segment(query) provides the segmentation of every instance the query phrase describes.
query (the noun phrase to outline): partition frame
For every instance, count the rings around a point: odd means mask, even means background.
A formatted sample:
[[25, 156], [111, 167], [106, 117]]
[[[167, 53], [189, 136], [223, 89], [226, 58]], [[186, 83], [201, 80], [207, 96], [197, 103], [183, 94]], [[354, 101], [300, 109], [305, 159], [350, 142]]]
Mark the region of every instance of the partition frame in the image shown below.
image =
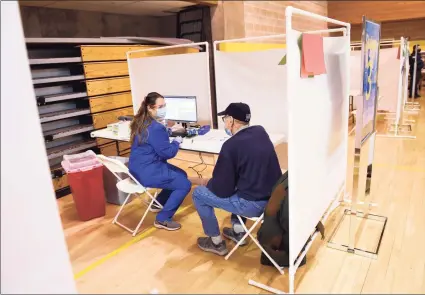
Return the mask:
[[404, 74], [400, 77], [398, 93], [397, 111], [395, 121], [390, 127], [387, 134], [378, 134], [377, 137], [395, 138], [416, 139], [416, 135], [404, 135], [399, 133], [404, 129], [402, 128], [407, 128], [407, 132], [412, 132], [412, 124], [409, 123], [415, 123], [415, 120], [411, 120], [405, 119], [404, 115], [405, 111], [405, 98], [408, 94], [408, 69], [409, 65], [408, 56], [406, 57], [403, 56], [407, 49], [408, 45], [407, 38], [401, 37], [400, 48], [400, 74], [404, 66], [405, 69]]
[[[406, 74], [404, 78], [405, 78], [405, 91], [403, 97], [403, 106], [405, 107], [408, 102], [408, 73], [407, 69], [409, 68], [409, 60], [407, 57], [405, 63], [406, 70]], [[410, 46], [408, 38], [406, 38], [406, 48], [409, 55], [410, 53], [408, 49]]]
[[[415, 89], [412, 84], [411, 86], [411, 90], [410, 94], [411, 98], [411, 101], [407, 98], [405, 107], [408, 107], [408, 111], [418, 112], [421, 108], [419, 102], [415, 102], [414, 99], [414, 95]], [[417, 60], [418, 46], [416, 46], [415, 59], [412, 83], [416, 83], [417, 67]], [[411, 108], [410, 110], [409, 108], [410, 106]]]
[[[273, 35], [259, 36], [240, 38], [231, 39], [217, 40], [213, 42], [213, 52], [214, 72], [216, 78], [218, 76], [216, 63], [217, 59], [217, 51], [221, 51], [217, 48], [220, 47], [217, 45], [224, 43], [232, 43], [249, 41], [269, 39], [282, 38], [286, 38], [286, 34], [275, 34]], [[218, 98], [217, 91], [217, 79], [215, 79], [215, 83], [214, 87], [216, 87], [216, 107], [217, 105]], [[278, 44], [283, 44], [281, 43], [275, 43]], [[218, 122], [217, 127], [219, 124]]]
[[[186, 48], [184, 47], [199, 49], [199, 46], [205, 46], [205, 52], [208, 56], [206, 60], [207, 65], [208, 89], [209, 102], [208, 105], [209, 109], [210, 121], [211, 125], [213, 125], [212, 103], [211, 92], [211, 77], [210, 73], [209, 50], [209, 42], [198, 42], [196, 43], [188, 43], [175, 45], [171, 45], [144, 49], [135, 50], [126, 52], [127, 60], [127, 64], [129, 65], [132, 58], [130, 55], [137, 52], [147, 52], [151, 51], [164, 50], [178, 48]], [[196, 54], [200, 52], [194, 52], [192, 53], [181, 53], [185, 55], [188, 54]], [[132, 88], [132, 80], [130, 77], [130, 88]], [[140, 57], [143, 58], [150, 58], [148, 57]], [[157, 57], [159, 56], [154, 56]]]
[[[375, 102], [375, 118], [374, 127], [370, 133], [363, 139], [363, 132], [356, 132], [353, 174], [353, 191], [349, 209], [345, 210], [343, 215], [332, 234], [328, 242], [328, 246], [335, 249], [358, 255], [376, 259], [378, 254], [385, 229], [387, 221], [387, 217], [373, 214], [369, 212], [371, 208], [377, 205], [370, 202], [358, 201], [357, 198], [360, 194], [366, 198], [370, 195], [370, 191], [373, 168], [372, 170], [373, 155], [375, 146], [376, 127], [377, 99]], [[357, 231], [353, 218], [358, 218], [382, 221], [383, 225], [375, 252], [371, 252], [364, 249], [356, 248], [355, 246]], [[350, 219], [349, 237], [346, 244], [341, 244], [333, 243], [332, 240], [347, 214]], [[381, 36], [381, 25], [363, 16], [362, 51], [362, 81], [364, 81], [365, 64], [364, 62], [366, 46], [366, 23], [369, 22], [375, 25], [379, 25], [379, 40]], [[378, 47], [376, 80], [377, 86], [377, 96], [379, 96], [379, 48]], [[356, 121], [356, 130], [363, 130], [363, 123], [361, 118], [360, 123]], [[367, 205], [367, 209], [364, 212], [357, 209], [358, 205]], [[361, 104], [361, 108], [357, 110], [357, 116], [363, 116], [363, 107]], [[365, 90], [362, 86], [362, 105], [364, 100]], [[372, 160], [370, 159], [372, 151]], [[365, 162], [367, 163], [365, 168]]]
[[[395, 113], [382, 113], [377, 110], [377, 114], [386, 115], [395, 114], [394, 123], [391, 124], [390, 129], [387, 134], [375, 134], [379, 137], [396, 138], [416, 139], [416, 136], [410, 135], [401, 135], [400, 132], [403, 128], [407, 128], [409, 132], [413, 131], [410, 123], [416, 122], [413, 120], [404, 120], [403, 115], [404, 108], [406, 103], [404, 94], [403, 89], [403, 85], [408, 78], [408, 59], [407, 60], [407, 66], [404, 65], [406, 67], [405, 76], [401, 76], [401, 70], [403, 66], [403, 59], [400, 55], [399, 85], [397, 97], [397, 108]], [[401, 37], [401, 40], [385, 40], [380, 42], [380, 46], [384, 45], [393, 45], [400, 44], [400, 50], [403, 50], [402, 46], [408, 46], [406, 38]], [[353, 43], [349, 45], [351, 49], [358, 48], [362, 46], [360, 43]], [[383, 96], [378, 96], [378, 104], [382, 97]], [[354, 131], [355, 127], [351, 130]], [[408, 92], [406, 88], [406, 94]]]
[[[310, 31], [303, 32], [303, 33], [316, 34], [336, 32], [342, 32], [343, 36], [347, 36], [349, 39], [351, 24], [335, 20], [319, 15], [288, 6], [286, 9], [286, 19], [287, 33], [288, 31], [288, 22], [290, 30], [292, 27], [292, 14], [298, 14], [343, 26], [342, 28]], [[312, 229], [312, 233], [307, 241], [306, 245], [301, 253], [296, 254], [300, 254], [296, 262], [289, 265], [289, 293], [293, 294], [295, 290], [295, 275], [296, 271], [312, 245], [312, 244], [319, 234], [318, 229]], [[213, 42], [213, 49], [214, 63], [216, 60], [216, 53], [218, 45], [222, 43], [240, 42], [249, 41], [269, 39], [280, 38], [284, 37], [287, 38], [287, 34], [279, 34], [275, 35], [261, 36], [223, 40], [218, 40]], [[330, 204], [328, 208], [323, 214], [322, 219], [317, 222], [325, 222], [333, 210], [337, 208], [343, 199], [346, 192], [346, 182], [344, 186], [333, 201]], [[284, 292], [263, 284], [249, 279], [249, 284], [277, 294], [286, 294]], [[290, 57], [287, 50], [287, 65], [290, 65]], [[346, 54], [346, 58], [349, 58], [350, 49], [348, 46]], [[344, 137], [345, 142], [348, 142], [348, 130]], [[347, 101], [349, 96], [349, 90], [347, 86], [346, 92]], [[345, 158], [348, 158], [348, 150], [345, 148]], [[346, 74], [349, 78], [349, 68], [347, 65]], [[290, 87], [288, 87], [287, 92], [288, 98], [290, 93], [289, 91]], [[288, 149], [288, 159], [291, 152]], [[295, 70], [295, 73], [299, 74], [299, 70]], [[346, 111], [348, 116], [348, 106]], [[288, 69], [288, 78], [289, 76], [289, 67]]]
[[418, 51], [418, 47], [416, 44], [415, 53], [415, 61], [413, 71], [413, 78], [412, 83], [416, 84], [414, 88], [412, 84], [411, 87], [411, 92], [410, 94], [413, 100], [414, 96], [414, 95], [416, 91], [416, 87], [417, 65], [418, 57], [417, 59]]
[[[350, 38], [350, 33], [351, 25], [347, 23], [316, 14], [289, 6], [285, 10], [286, 24], [287, 44], [293, 38], [292, 34], [288, 34], [292, 31], [292, 16], [295, 14], [319, 20], [341, 26], [339, 30], [343, 32], [344, 36]], [[295, 293], [295, 275], [298, 268], [316, 237], [319, 233], [316, 229], [312, 229], [312, 234], [307, 242], [307, 244], [301, 253], [294, 253], [290, 250], [289, 279], [289, 293]], [[288, 77], [287, 90], [288, 104], [290, 104], [292, 98], [296, 97], [296, 89], [291, 81], [295, 75], [299, 75], [299, 70], [293, 62], [291, 56], [290, 47], [287, 47], [287, 65]], [[347, 62], [345, 74], [348, 83], [350, 76], [349, 60], [350, 56], [350, 44], [347, 45], [345, 56]], [[293, 215], [296, 213], [289, 209], [289, 231], [293, 233], [296, 228], [291, 220]], [[293, 147], [291, 145], [291, 134], [289, 134], [288, 143], [288, 154], [290, 155]], [[303, 33], [319, 33], [330, 32], [330, 30], [320, 30], [316, 31], [309, 31]], [[345, 93], [344, 97], [348, 100], [350, 95], [348, 85], [345, 89]], [[328, 217], [330, 212], [328, 211], [323, 213], [322, 221], [324, 222]], [[348, 142], [348, 129], [344, 134], [344, 138], [345, 142]], [[291, 167], [291, 157], [289, 156], [288, 159], [288, 167]], [[347, 102], [346, 116], [348, 117], [349, 105]], [[291, 173], [289, 176], [289, 185], [291, 188]], [[343, 191], [345, 195], [346, 190], [345, 183], [342, 191]], [[330, 207], [331, 211], [335, 207], [332, 203]], [[345, 155], [348, 157], [348, 150], [346, 149]], [[289, 114], [289, 120], [291, 120], [291, 114]], [[332, 29], [333, 32], [339, 29]], [[296, 260], [292, 258], [297, 257]]]
[[[385, 41], [381, 41], [379, 45], [386, 45], [397, 44], [401, 42], [401, 40], [383, 40]], [[357, 43], [351, 43], [350, 46], [351, 51], [354, 51], [351, 49], [357, 48], [361, 48], [361, 43]], [[383, 97], [382, 96], [378, 96], [378, 102], [379, 104], [379, 100]], [[360, 89], [364, 86], [360, 85]], [[359, 93], [358, 95], [360, 95]]]
[[[404, 104], [404, 110], [408, 112], [412, 112], [415, 113], [419, 111], [420, 110], [420, 106], [419, 102], [409, 101], [408, 94], [409, 96], [408, 85], [408, 72], [405, 78], [407, 80], [405, 81], [406, 85], [405, 94], [403, 98]], [[409, 59], [406, 59], [406, 69], [409, 68]], [[407, 48], [410, 48], [410, 45], [408, 39], [407, 40]], [[412, 109], [408, 109], [406, 110], [407, 107], [412, 107]], [[411, 53], [408, 50], [409, 54]]]
[[[382, 39], [380, 43], [381, 44], [391, 44], [399, 42], [401, 40], [391, 39]], [[362, 42], [353, 42], [352, 44], [351, 42], [351, 47], [361, 47]]]
[[[277, 35], [257, 36], [253, 37], [241, 38], [221, 40], [217, 40], [213, 42], [213, 51], [214, 67], [215, 75], [217, 75], [217, 67], [215, 64], [217, 60], [216, 58], [218, 49], [218, 45], [224, 43], [230, 43], [250, 41], [259, 40], [269, 39], [282, 38], [286, 38], [286, 34], [275, 34]], [[253, 280], [249, 280], [248, 283], [249, 284], [270, 292], [277, 294], [285, 294], [285, 293], [277, 289], [271, 287], [267, 285], [260, 283], [257, 282]], [[285, 269], [281, 268], [280, 273], [282, 275], [284, 274], [284, 270]], [[216, 88], [217, 86], [217, 80], [215, 86]], [[279, 44], [281, 43], [276, 43]]]
[[[409, 112], [415, 114], [420, 110], [420, 104], [417, 102], [409, 101], [408, 95], [409, 95], [408, 87], [409, 79], [409, 70], [408, 72], [409, 66], [409, 59], [408, 56], [405, 60], [405, 66], [404, 64], [406, 71], [404, 78], [403, 76], [405, 88], [404, 89], [402, 98], [403, 102], [403, 112]], [[405, 45], [408, 55], [410, 54], [408, 50], [409, 46], [409, 42], [408, 38], [405, 38]], [[415, 120], [405, 120], [405, 122], [410, 122], [414, 124]]]
[[[401, 39], [399, 40], [388, 40], [380, 42], [379, 46], [393, 45], [400, 44], [400, 45], [402, 44], [402, 40]], [[351, 43], [350, 46], [351, 49], [360, 48], [363, 46], [359, 43]], [[385, 113], [380, 113], [378, 109], [377, 112], [379, 114], [391, 114], [395, 112]], [[379, 96], [378, 99], [378, 104], [382, 97], [383, 96]], [[400, 98], [399, 96], [397, 100], [401, 99]], [[396, 111], [395, 113], [397, 114], [398, 112]], [[397, 90], [400, 91], [400, 90], [401, 89]], [[361, 86], [360, 89], [362, 86], [361, 84]]]
[[[400, 44], [400, 53], [399, 82], [398, 89], [397, 110], [395, 114], [396, 115], [394, 123], [391, 124], [387, 134], [377, 134], [378, 137], [395, 138], [416, 139], [416, 136], [412, 135], [404, 135], [399, 133], [406, 127], [408, 132], [412, 132], [412, 125], [408, 123], [413, 121], [411, 120], [405, 120], [403, 115], [404, 103], [404, 93], [403, 89], [405, 82], [408, 77], [408, 67], [406, 67], [406, 59], [408, 64], [408, 57], [404, 59], [403, 55], [407, 46], [407, 40], [402, 36], [400, 40], [395, 40], [392, 44]], [[405, 66], [404, 76], [403, 77], [402, 70]], [[390, 41], [383, 44], [391, 44]]]

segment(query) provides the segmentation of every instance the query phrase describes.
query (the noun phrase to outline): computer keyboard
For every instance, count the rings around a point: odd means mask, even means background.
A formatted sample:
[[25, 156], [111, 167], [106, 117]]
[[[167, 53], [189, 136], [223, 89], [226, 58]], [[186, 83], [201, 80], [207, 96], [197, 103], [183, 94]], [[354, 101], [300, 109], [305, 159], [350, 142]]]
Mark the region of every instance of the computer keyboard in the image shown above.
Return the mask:
[[183, 138], [187, 136], [187, 132], [185, 131], [172, 131], [170, 137], [179, 137], [177, 136], [183, 137]]

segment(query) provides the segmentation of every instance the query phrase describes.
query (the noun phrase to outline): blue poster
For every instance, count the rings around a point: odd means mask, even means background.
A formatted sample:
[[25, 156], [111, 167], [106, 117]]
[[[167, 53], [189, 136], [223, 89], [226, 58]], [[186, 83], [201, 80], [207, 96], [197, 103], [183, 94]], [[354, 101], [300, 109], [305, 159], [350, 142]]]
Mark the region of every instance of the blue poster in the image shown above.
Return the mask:
[[371, 134], [375, 131], [375, 122], [378, 94], [378, 87], [377, 83], [378, 79], [378, 66], [380, 42], [380, 24], [364, 19], [363, 26], [364, 39], [363, 40], [363, 64], [363, 92], [362, 90], [363, 98], [362, 137], [362, 143]]

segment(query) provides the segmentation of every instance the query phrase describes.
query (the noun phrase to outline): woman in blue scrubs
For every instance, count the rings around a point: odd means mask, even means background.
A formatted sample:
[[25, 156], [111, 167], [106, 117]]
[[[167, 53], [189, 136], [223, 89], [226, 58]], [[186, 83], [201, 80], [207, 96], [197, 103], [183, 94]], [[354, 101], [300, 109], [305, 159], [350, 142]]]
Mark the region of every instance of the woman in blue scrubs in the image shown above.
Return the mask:
[[160, 228], [172, 231], [180, 229], [181, 225], [171, 219], [174, 215], [186, 196], [191, 191], [191, 183], [188, 179], [186, 172], [179, 168], [168, 163], [167, 160], [175, 157], [183, 138], [176, 138], [170, 143], [169, 136], [166, 127], [158, 121], [164, 120], [166, 112], [166, 105], [163, 96], [155, 92], [151, 92], [145, 97], [137, 114], [134, 118], [131, 124], [131, 140], [132, 144], [129, 162], [129, 170], [140, 183], [146, 187], [163, 189], [157, 197], [157, 201], [164, 206], [162, 210], [154, 203], [150, 211], [158, 212], [154, 226]]

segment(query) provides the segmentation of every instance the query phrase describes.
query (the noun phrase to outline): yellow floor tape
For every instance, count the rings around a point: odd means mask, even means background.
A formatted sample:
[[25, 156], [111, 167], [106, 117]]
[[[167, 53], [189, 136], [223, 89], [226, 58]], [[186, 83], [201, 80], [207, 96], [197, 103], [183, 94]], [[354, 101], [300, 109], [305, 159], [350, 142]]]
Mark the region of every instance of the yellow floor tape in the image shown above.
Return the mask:
[[[111, 258], [115, 256], [127, 248], [136, 243], [146, 238], [158, 229], [153, 226], [151, 226], [140, 234], [136, 236], [132, 239], [115, 250], [111, 252], [105, 256], [91, 264], [79, 272], [74, 275], [74, 279], [76, 280], [80, 278], [89, 272], [102, 264]], [[187, 205], [177, 211], [176, 215], [180, 214], [188, 209], [193, 206], [191, 205]]]

